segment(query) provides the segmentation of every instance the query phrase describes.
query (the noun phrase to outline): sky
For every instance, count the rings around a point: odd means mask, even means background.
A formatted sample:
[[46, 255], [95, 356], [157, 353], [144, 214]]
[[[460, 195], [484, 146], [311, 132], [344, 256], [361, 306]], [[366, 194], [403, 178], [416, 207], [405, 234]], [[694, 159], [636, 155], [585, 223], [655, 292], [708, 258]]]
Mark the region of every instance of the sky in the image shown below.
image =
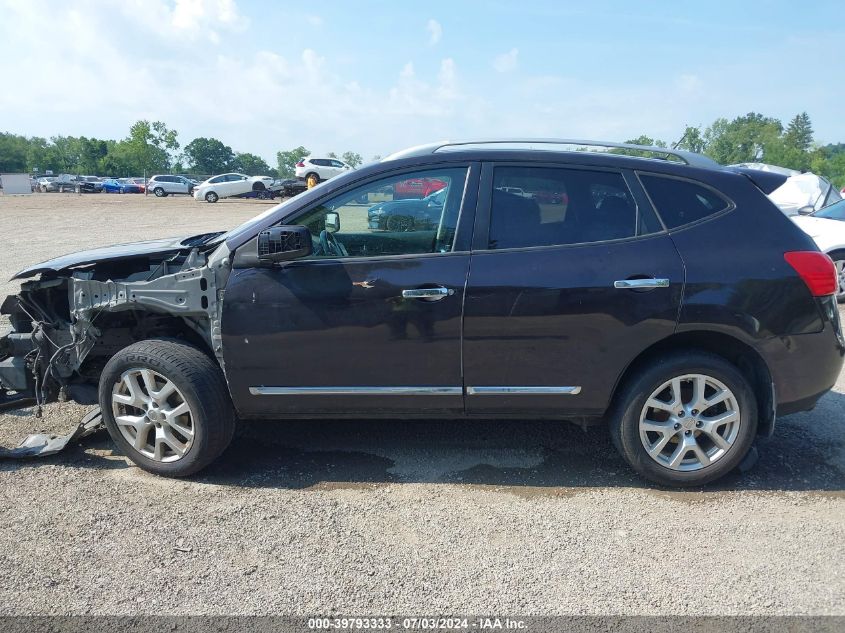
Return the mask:
[[631, 1], [430, 0], [426, 2], [203, 0], [0, 0], [0, 130], [29, 136], [80, 135], [99, 138], [123, 138], [137, 119], [160, 120], [178, 131], [183, 146], [197, 136], [216, 137], [237, 151], [255, 152], [274, 166], [276, 151], [303, 145], [315, 153], [357, 151], [365, 158], [441, 139], [503, 137], [584, 138], [619, 141], [644, 134], [673, 143], [688, 125], [708, 125], [718, 117], [732, 118], [753, 110], [786, 121], [802, 110], [811, 115], [818, 143], [845, 142], [845, 26], [840, 1]]

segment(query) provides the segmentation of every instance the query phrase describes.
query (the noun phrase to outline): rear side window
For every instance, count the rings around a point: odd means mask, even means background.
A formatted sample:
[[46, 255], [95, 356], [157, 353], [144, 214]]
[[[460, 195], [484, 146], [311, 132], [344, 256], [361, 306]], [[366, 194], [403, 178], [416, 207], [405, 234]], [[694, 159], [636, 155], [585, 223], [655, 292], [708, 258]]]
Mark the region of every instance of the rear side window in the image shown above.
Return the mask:
[[649, 196], [667, 228], [672, 229], [698, 221], [726, 210], [730, 207], [731, 203], [711, 189], [699, 184], [687, 180], [651, 175], [639, 174], [640, 179]]
[[617, 172], [597, 171], [569, 168], [535, 167], [496, 167], [494, 171], [488, 248], [497, 249], [576, 244], [629, 238], [651, 231], [639, 229], [637, 205], [622, 175]]

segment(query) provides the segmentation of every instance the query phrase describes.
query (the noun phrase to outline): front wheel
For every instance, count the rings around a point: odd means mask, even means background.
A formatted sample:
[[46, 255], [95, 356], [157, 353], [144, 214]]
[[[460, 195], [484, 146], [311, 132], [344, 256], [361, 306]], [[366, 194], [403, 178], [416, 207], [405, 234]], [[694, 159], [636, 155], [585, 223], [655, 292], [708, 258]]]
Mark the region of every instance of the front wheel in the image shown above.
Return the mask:
[[138, 342], [121, 350], [106, 364], [100, 379], [99, 400], [104, 422], [113, 440], [124, 454], [141, 468], [158, 475], [177, 477], [194, 474], [216, 459], [230, 443], [235, 427], [235, 417], [225, 380], [219, 367], [212, 359], [197, 348], [180, 341], [159, 339]]
[[725, 475], [737, 467], [751, 448], [757, 429], [757, 403], [749, 382], [736, 367], [721, 357], [698, 351], [672, 353], [658, 359], [642, 369], [623, 386], [611, 411], [610, 430], [615, 445], [627, 462], [641, 475], [660, 484], [676, 487], [704, 485]]
[[205, 194], [205, 198], [206, 202], [211, 203], [215, 203], [219, 200], [219, 196], [214, 192], [209, 192]]

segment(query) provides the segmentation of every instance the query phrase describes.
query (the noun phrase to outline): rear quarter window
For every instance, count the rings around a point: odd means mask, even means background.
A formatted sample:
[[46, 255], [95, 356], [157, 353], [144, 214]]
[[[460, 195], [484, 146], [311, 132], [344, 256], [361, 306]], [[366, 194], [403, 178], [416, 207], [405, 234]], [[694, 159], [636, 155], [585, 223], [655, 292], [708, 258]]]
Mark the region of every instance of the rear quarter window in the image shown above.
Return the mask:
[[701, 184], [688, 180], [649, 174], [639, 174], [639, 178], [666, 227], [672, 229], [696, 222], [729, 209], [732, 203], [712, 189]]

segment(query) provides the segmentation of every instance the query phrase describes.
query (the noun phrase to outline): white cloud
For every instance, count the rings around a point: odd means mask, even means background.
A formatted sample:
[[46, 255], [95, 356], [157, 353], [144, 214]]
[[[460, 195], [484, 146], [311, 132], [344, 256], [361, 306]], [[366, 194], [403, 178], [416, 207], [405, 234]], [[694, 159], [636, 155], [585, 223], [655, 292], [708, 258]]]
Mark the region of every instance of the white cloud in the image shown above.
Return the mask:
[[437, 20], [433, 19], [429, 19], [427, 23], [426, 29], [429, 35], [428, 43], [432, 46], [437, 44], [441, 40], [443, 31], [441, 24]]
[[517, 48], [512, 48], [509, 52], [496, 56], [493, 61], [493, 67], [496, 71], [501, 73], [513, 71], [517, 68], [518, 62], [518, 54], [519, 52]]
[[322, 16], [310, 14], [305, 16], [306, 21], [312, 26], [317, 27], [321, 27], [324, 23]]

